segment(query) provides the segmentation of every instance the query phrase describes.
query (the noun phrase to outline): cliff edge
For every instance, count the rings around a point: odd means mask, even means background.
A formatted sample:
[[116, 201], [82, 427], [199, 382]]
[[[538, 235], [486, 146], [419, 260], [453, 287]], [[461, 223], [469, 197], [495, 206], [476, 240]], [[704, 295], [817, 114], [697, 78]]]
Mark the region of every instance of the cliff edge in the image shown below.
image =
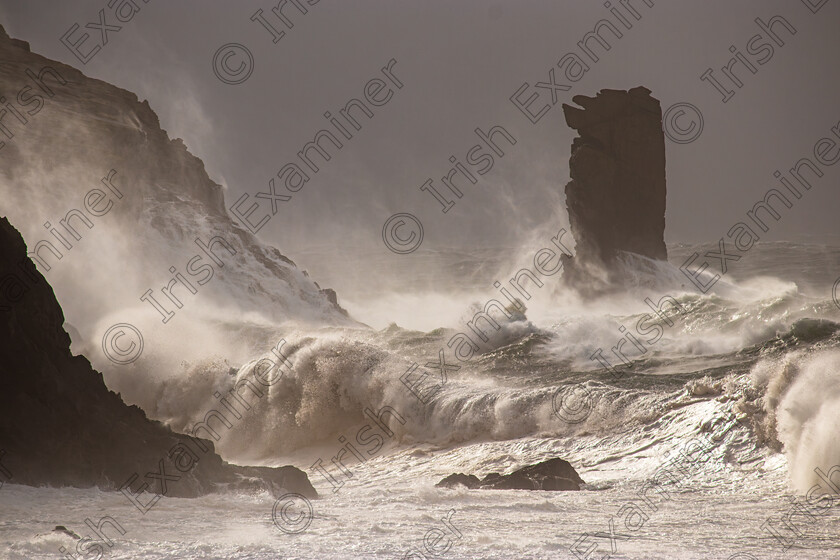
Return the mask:
[[50, 286], [28, 257], [22, 237], [6, 218], [0, 218], [0, 348], [0, 376], [4, 385], [0, 395], [0, 450], [4, 450], [3, 465], [12, 475], [10, 482], [24, 485], [91, 487], [116, 490], [127, 484], [135, 493], [144, 481], [149, 484], [147, 492], [169, 496], [192, 497], [220, 490], [267, 490], [278, 495], [282, 489], [309, 497], [318, 495], [304, 472], [291, 466], [277, 468], [236, 466], [226, 463], [215, 452], [212, 442], [175, 433], [157, 422], [149, 420], [140, 408], [126, 405], [117, 394], [108, 390], [100, 373], [94, 370], [85, 356], [72, 356], [69, 336], [63, 327], [64, 316]]

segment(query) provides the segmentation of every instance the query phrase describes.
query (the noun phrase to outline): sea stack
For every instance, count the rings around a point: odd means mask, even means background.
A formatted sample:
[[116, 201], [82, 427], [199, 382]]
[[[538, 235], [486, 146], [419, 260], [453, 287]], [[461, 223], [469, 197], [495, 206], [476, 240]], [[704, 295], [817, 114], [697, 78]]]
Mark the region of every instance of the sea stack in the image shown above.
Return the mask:
[[565, 279], [574, 286], [596, 288], [598, 283], [609, 285], [619, 280], [615, 260], [624, 251], [657, 260], [668, 259], [664, 239], [666, 199], [665, 150], [660, 102], [645, 87], [636, 87], [628, 91], [604, 89], [594, 97], [574, 96], [572, 101], [582, 108], [562, 104], [567, 124], [579, 133], [572, 143], [569, 163], [571, 180], [565, 187], [566, 201], [572, 233], [576, 242], [576, 256], [566, 261]]

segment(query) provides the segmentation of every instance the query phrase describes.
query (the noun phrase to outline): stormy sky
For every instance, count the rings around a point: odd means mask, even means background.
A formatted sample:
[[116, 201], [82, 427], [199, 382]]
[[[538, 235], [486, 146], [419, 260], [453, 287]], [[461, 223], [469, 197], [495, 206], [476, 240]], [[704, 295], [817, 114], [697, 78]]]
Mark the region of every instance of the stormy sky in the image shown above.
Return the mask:
[[[460, 1], [297, 1], [307, 14], [289, 2], [281, 9], [292, 27], [273, 14], [269, 1], [135, 0], [140, 11], [121, 23], [105, 0], [75, 0], [71, 2], [0, 0], [0, 20], [11, 36], [29, 41], [33, 50], [133, 92], [149, 102], [172, 137], [182, 137], [191, 151], [203, 159], [212, 178], [225, 186], [228, 207], [244, 194], [261, 205], [253, 220], [272, 211], [269, 200], [254, 198], [318, 131], [330, 127], [323, 113], [337, 114], [350, 99], [363, 97], [366, 84], [393, 58], [392, 74], [403, 84], [319, 170], [290, 200], [278, 203], [277, 212], [258, 234], [288, 254], [321, 248], [345, 252], [387, 252], [381, 240], [383, 224], [394, 213], [410, 213], [424, 223], [424, 250], [522, 244], [535, 228], [567, 224], [563, 192], [573, 131], [566, 126], [560, 105], [603, 88], [626, 89], [643, 84], [668, 108], [679, 103], [695, 106], [703, 116], [702, 133], [687, 132], [696, 116], [687, 112], [675, 119], [674, 140], [667, 139], [667, 243], [716, 241], [777, 183], [774, 171], [786, 172], [802, 157], [814, 158], [814, 144], [840, 125], [838, 64], [840, 4], [815, 0], [758, 2], [631, 0], [606, 2], [464, 0]], [[840, 212], [839, 167], [823, 165], [824, 176], [771, 229], [764, 240], [837, 235]], [[499, 124], [516, 139], [475, 186], [464, 182], [463, 195], [447, 213], [421, 185], [428, 179], [438, 180], [476, 144], [475, 128], [486, 130]], [[214, 71], [214, 54], [225, 44], [243, 45], [254, 58], [247, 81], [225, 84]], [[621, 30], [621, 39], [604, 32], [610, 50], [589, 42], [598, 59], [585, 58], [577, 43], [604, 18]], [[574, 82], [565, 79], [558, 63], [568, 52], [583, 57], [590, 68]], [[530, 109], [549, 108], [535, 124], [509, 99], [527, 82], [521, 101], [538, 94]], [[80, 51], [102, 46], [84, 65], [60, 39], [78, 24], [65, 42], [76, 42], [83, 33], [91, 35]], [[244, 63], [241, 49], [223, 61], [230, 81], [239, 81], [236, 69]], [[720, 71], [737, 55], [747, 58], [752, 70], [740, 61], [731, 70], [742, 83], [739, 88]], [[727, 100], [702, 74], [708, 70], [735, 94]], [[561, 91], [534, 87], [548, 81], [552, 67]], [[111, 28], [102, 42], [100, 9]], [[252, 17], [259, 9], [275, 34]], [[764, 32], [756, 18], [773, 25]]]

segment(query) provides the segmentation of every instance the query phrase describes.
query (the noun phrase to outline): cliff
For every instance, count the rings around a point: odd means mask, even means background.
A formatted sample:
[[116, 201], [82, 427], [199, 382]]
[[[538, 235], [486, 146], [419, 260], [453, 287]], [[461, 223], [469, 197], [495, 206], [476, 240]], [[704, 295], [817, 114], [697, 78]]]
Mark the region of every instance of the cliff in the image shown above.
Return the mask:
[[[202, 160], [190, 153], [181, 138], [170, 139], [150, 105], [131, 92], [87, 76], [75, 68], [31, 52], [28, 43], [10, 38], [0, 25], [0, 84], [11, 108], [3, 117], [0, 138], [0, 212], [19, 228], [31, 249], [40, 239], [51, 245], [59, 257], [45, 247], [39, 253], [38, 268], [47, 274], [72, 324], [87, 338], [94, 340], [102, 333], [94, 330], [97, 317], [89, 317], [92, 305], [78, 306], [79, 294], [88, 294], [93, 301], [112, 294], [103, 304], [103, 312], [132, 305], [156, 313], [152, 307], [138, 299], [148, 289], [173, 312], [178, 310], [159, 293], [171, 277], [171, 267], [188, 276], [190, 256], [200, 253], [196, 239], [207, 245], [214, 238], [223, 240], [214, 246], [218, 258], [211, 282], [201, 288], [201, 298], [241, 310], [259, 312], [275, 321], [302, 320], [323, 324], [355, 324], [338, 304], [334, 292], [323, 289], [280, 250], [263, 243], [229, 215], [223, 187], [209, 177]], [[120, 194], [88, 206], [103, 209], [110, 204], [107, 214], [85, 211], [91, 188], [105, 189], [100, 180], [114, 170], [111, 180]], [[71, 274], [68, 269], [84, 265], [101, 273], [90, 275]], [[268, 190], [269, 170], [264, 183], [249, 187], [252, 205], [256, 192]], [[65, 246], [43, 223], [51, 222], [66, 242]], [[75, 255], [84, 251], [78, 247], [88, 248], [83, 260]], [[182, 287], [181, 297], [190, 299]], [[205, 258], [205, 265], [215, 264]]]
[[99, 372], [95, 371], [85, 357], [71, 355], [70, 338], [63, 328], [64, 316], [50, 286], [27, 256], [23, 239], [6, 218], [0, 218], [0, 288], [4, 305], [0, 306], [0, 376], [4, 385], [0, 395], [0, 449], [4, 450], [3, 464], [12, 474], [11, 482], [28, 485], [97, 487], [117, 490], [134, 475], [138, 477], [130, 486], [134, 492], [144, 481], [149, 484], [149, 492], [162, 494], [163, 485], [146, 473], [158, 474], [162, 463], [169, 479], [165, 484], [167, 496], [191, 497], [223, 489], [265, 489], [278, 494], [283, 489], [315, 498], [316, 493], [304, 472], [291, 466], [277, 468], [241, 467], [225, 463], [214, 451], [212, 442], [178, 434], [149, 419], [139, 407], [125, 405], [119, 395], [107, 389]]

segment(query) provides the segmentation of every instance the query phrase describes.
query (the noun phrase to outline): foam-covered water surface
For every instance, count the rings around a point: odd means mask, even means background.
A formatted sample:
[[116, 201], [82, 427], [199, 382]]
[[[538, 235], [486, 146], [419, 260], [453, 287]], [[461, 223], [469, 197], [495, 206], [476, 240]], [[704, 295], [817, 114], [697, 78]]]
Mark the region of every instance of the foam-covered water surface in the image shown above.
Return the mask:
[[[216, 424], [219, 454], [235, 464], [296, 465], [304, 469], [321, 497], [312, 501], [312, 521], [300, 534], [281, 531], [271, 514], [278, 496], [228, 494], [192, 499], [164, 498], [144, 516], [120, 493], [86, 489], [37, 489], [7, 484], [1, 489], [3, 546], [11, 558], [53, 558], [61, 548], [75, 551], [76, 539], [51, 530], [61, 524], [83, 537], [91, 533], [84, 520], [110, 515], [127, 530], [102, 551], [111, 558], [411, 558], [410, 550], [424, 551], [424, 536], [433, 529], [445, 532], [446, 558], [542, 558], [571, 557], [660, 558], [729, 558], [740, 553], [762, 558], [840, 558], [840, 538], [834, 528], [840, 513], [817, 469], [840, 486], [838, 443], [840, 376], [840, 312], [831, 299], [831, 280], [822, 272], [755, 276], [747, 266], [705, 295], [687, 288], [675, 265], [628, 257], [625, 263], [636, 279], [620, 293], [587, 301], [556, 288], [536, 294], [524, 310], [491, 311], [499, 326], [474, 320], [492, 294], [467, 284], [468, 297], [436, 329], [412, 330], [407, 310], [392, 309], [395, 323], [377, 329], [351, 323], [319, 328], [305, 323], [275, 321], [266, 315], [191, 311], [180, 316], [187, 329], [197, 320], [203, 333], [218, 333], [223, 342], [206, 346], [200, 357], [178, 356], [176, 346], [159, 345], [149, 360], [127, 369], [105, 368], [108, 387], [177, 431], [189, 431], [213, 409], [226, 413], [231, 427]], [[581, 492], [444, 489], [434, 485], [450, 473], [504, 473], [554, 457], [568, 459], [587, 483]], [[253, 383], [264, 359], [279, 355], [288, 361], [281, 376], [267, 387]], [[703, 452], [669, 479], [662, 474], [691, 442], [703, 442]], [[655, 330], [646, 298], [656, 302], [666, 295], [675, 303]], [[384, 410], [391, 434], [359, 431]], [[558, 410], [558, 397], [574, 386], [579, 399], [570, 410]], [[222, 407], [221, 397], [236, 389], [242, 400], [227, 399], [239, 416]], [[443, 291], [429, 300], [451, 309], [454, 304]], [[429, 374], [412, 394], [413, 372]], [[343, 469], [332, 461], [344, 448]], [[354, 459], [348, 441], [366, 460]]]

